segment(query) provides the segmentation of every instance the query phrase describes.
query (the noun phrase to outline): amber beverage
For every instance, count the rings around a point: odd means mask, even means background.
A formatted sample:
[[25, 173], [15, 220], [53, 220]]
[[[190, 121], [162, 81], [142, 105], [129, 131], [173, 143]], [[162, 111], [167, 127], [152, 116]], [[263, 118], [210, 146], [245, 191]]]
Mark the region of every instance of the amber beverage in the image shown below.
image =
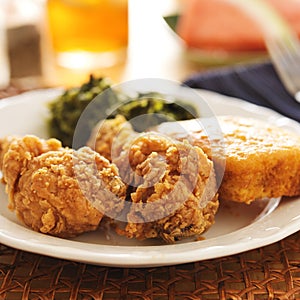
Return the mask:
[[128, 5], [127, 0], [47, 0], [47, 13], [50, 35], [54, 51], [57, 55], [59, 63], [63, 66], [73, 68], [110, 66], [124, 58], [128, 42]]

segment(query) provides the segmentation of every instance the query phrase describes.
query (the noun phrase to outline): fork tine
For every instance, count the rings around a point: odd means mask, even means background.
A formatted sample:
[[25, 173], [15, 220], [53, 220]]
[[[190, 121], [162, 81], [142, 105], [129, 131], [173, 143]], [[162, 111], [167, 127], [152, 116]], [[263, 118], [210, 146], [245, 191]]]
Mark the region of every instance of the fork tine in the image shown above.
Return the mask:
[[273, 38], [269, 37], [266, 41], [267, 46], [272, 60], [273, 60], [275, 68], [277, 71], [279, 76], [285, 85], [287, 89], [296, 99], [299, 103], [300, 79], [300, 44], [297, 38], [293, 36], [289, 36], [284, 39]]
[[289, 93], [300, 103], [300, 44], [297, 35], [289, 25], [273, 7], [267, 3], [269, 1], [257, 0], [226, 0], [245, 10], [261, 27], [263, 31], [268, 51], [279, 76], [284, 85]]
[[300, 52], [298, 53], [295, 47], [293, 48], [290, 47], [284, 43], [279, 40], [278, 41], [274, 41], [270, 43], [269, 44], [269, 48], [273, 48], [270, 51], [271, 57], [273, 57], [277, 64], [279, 64], [287, 70], [285, 71], [293, 70], [297, 67], [297, 63], [299, 63], [299, 54]]

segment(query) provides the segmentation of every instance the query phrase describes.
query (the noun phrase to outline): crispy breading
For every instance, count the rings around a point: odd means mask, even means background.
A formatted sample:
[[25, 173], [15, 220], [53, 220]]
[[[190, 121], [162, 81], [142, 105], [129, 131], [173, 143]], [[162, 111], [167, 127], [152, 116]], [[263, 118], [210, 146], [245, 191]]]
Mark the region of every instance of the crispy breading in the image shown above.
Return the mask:
[[94, 150], [106, 158], [111, 161], [113, 156], [114, 157], [118, 156], [122, 149], [124, 142], [128, 139], [130, 135], [135, 134], [130, 123], [121, 115], [117, 115], [115, 118], [111, 119], [101, 120], [94, 128], [88, 141], [87, 142], [87, 146]]
[[127, 217], [127, 224], [125, 230], [116, 231], [130, 238], [142, 239], [159, 237], [168, 242], [174, 242], [186, 237], [200, 235], [213, 224], [215, 214], [218, 208], [218, 199], [216, 191], [216, 184], [214, 171], [212, 163], [200, 148], [192, 146], [187, 143], [176, 142], [155, 133], [138, 135], [133, 141], [128, 142], [116, 163], [121, 176], [126, 183], [131, 185], [132, 189], [130, 196], [131, 205]]
[[[294, 133], [252, 118], [245, 118], [234, 116], [218, 116], [219, 125], [223, 134], [223, 139], [218, 141], [214, 140], [215, 146], [219, 143], [223, 146], [225, 151], [222, 153], [215, 152], [215, 166], [218, 177], [218, 170], [223, 168], [217, 164], [222, 162], [225, 156], [226, 163], [225, 172], [219, 190], [219, 196], [220, 200], [231, 200], [241, 202], [250, 203], [256, 199], [286, 196], [295, 196], [300, 195], [300, 136]], [[209, 139], [205, 130], [200, 128], [198, 120], [191, 120], [189, 121], [180, 121], [176, 123], [164, 123], [152, 129], [158, 132], [166, 134], [179, 140], [188, 139], [191, 144], [201, 147], [211, 159], [211, 145], [209, 145]], [[219, 157], [219, 155], [224, 155], [224, 157]]]
[[[26, 169], [28, 162], [33, 159], [33, 158], [51, 150], [58, 150], [62, 148], [61, 142], [56, 139], [52, 139], [44, 140], [32, 135], [27, 135], [23, 137], [7, 137], [3, 139], [1, 155], [2, 158], [1, 167], [2, 165], [3, 181], [8, 184], [6, 188], [10, 199], [12, 199], [16, 182], [22, 172], [22, 170]], [[13, 205], [11, 202], [12, 207], [13, 209]]]
[[15, 136], [7, 136], [5, 137], [0, 139], [0, 171], [2, 171], [2, 168], [4, 156], [6, 152], [7, 152], [10, 145], [17, 137]]
[[37, 231], [60, 237], [72, 237], [84, 232], [97, 229], [104, 213], [117, 214], [122, 210], [126, 191], [126, 187], [119, 178], [117, 168], [106, 159], [86, 146], [76, 151], [72, 149], [62, 148], [60, 142], [53, 140], [42, 140], [33, 136], [26, 137], [14, 140], [8, 148], [3, 161], [3, 174], [9, 194], [10, 207], [26, 225]]

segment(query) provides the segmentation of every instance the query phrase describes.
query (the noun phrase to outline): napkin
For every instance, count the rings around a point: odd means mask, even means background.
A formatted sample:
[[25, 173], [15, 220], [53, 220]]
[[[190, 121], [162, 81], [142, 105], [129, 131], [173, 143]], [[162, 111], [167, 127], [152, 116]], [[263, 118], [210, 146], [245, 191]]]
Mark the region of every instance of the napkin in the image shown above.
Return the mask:
[[285, 116], [300, 122], [300, 104], [286, 91], [271, 62], [267, 62], [263, 63], [250, 65], [240, 65], [232, 67], [226, 67], [194, 74], [184, 80], [183, 84], [189, 87], [211, 90], [219, 93], [225, 95], [239, 98], [254, 104], [270, 108]]

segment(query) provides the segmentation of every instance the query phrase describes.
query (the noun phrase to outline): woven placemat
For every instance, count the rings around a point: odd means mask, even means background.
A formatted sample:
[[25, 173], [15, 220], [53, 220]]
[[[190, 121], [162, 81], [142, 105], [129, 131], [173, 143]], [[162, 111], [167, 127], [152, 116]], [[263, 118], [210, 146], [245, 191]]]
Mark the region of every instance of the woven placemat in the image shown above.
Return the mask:
[[[211, 260], [206, 260], [187, 264], [164, 267], [148, 268], [114, 268], [91, 265], [44, 256], [14, 249], [0, 244], [0, 299], [16, 300], [23, 299], [59, 300], [74, 299], [133, 299], [156, 300], [198, 299], [202, 300], [223, 299], [241, 300], [300, 299], [300, 231], [274, 244], [239, 254]], [[0, 92], [0, 98], [18, 94], [23, 91], [10, 87]]]
[[300, 232], [297, 233], [277, 243], [236, 255], [215, 259], [174, 266], [150, 268], [114, 268], [97, 266], [57, 259], [16, 250], [2, 245], [0, 247], [0, 299], [64, 299], [142, 299], [146, 300], [205, 299], [232, 299], [236, 300], [245, 299], [251, 300], [262, 299], [300, 299]]

